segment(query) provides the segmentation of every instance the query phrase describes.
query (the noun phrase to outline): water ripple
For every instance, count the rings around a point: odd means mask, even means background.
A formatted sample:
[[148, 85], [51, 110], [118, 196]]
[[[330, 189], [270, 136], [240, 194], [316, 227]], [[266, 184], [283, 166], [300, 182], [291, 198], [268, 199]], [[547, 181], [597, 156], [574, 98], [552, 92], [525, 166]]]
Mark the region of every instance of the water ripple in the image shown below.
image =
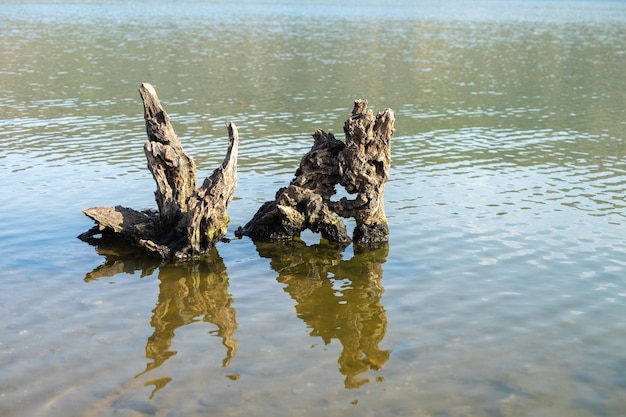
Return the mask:
[[[607, 154], [605, 149], [618, 140], [610, 138], [601, 138], [574, 131], [555, 131], [548, 129], [521, 131], [476, 128], [434, 131], [415, 136], [397, 138], [394, 143], [393, 164], [398, 173], [413, 182], [422, 178], [436, 179], [436, 183], [459, 189], [466, 188], [467, 202], [455, 201], [465, 207], [489, 206], [498, 207], [513, 203], [523, 210], [525, 203], [536, 205], [549, 204], [552, 210], [559, 210], [561, 206], [572, 207], [597, 216], [614, 215], [626, 217], [624, 196], [626, 192], [626, 164], [619, 156]], [[420, 187], [413, 187], [418, 194]]]

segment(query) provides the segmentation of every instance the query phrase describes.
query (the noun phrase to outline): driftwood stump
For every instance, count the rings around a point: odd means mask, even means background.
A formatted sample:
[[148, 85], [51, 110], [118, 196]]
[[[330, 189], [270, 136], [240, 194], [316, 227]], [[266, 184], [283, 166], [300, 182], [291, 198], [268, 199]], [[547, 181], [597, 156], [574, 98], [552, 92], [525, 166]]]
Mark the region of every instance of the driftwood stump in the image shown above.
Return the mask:
[[[367, 107], [367, 100], [355, 100], [351, 117], [344, 124], [345, 143], [319, 128], [313, 135], [314, 143], [310, 151], [303, 157], [292, 181], [287, 187], [279, 189], [274, 200], [263, 204], [252, 219], [240, 230], [241, 234], [260, 240], [267, 240], [298, 237], [305, 228], [320, 233], [322, 237], [331, 242], [346, 245], [350, 242], [344, 223], [338, 216], [354, 218], [356, 223], [352, 238], [356, 244], [375, 244], [387, 242], [389, 233], [384, 208], [384, 187], [389, 178], [391, 141], [394, 131], [395, 118], [392, 110], [388, 109], [375, 115]], [[343, 198], [338, 201], [330, 201], [337, 184], [343, 185], [349, 194], [357, 194], [353, 200]]]
[[147, 83], [143, 83], [139, 90], [143, 103], [146, 128], [148, 139], [143, 147], [149, 167], [157, 185], [155, 196], [159, 211], [138, 211], [120, 206], [91, 208], [82, 211], [98, 224], [78, 238], [88, 240], [99, 234], [114, 235], [127, 240], [151, 253], [166, 259], [191, 257], [204, 254], [226, 235], [229, 220], [226, 210], [233, 197], [237, 181], [236, 174], [238, 146], [238, 131], [233, 123], [227, 123], [229, 142], [227, 154], [222, 164], [197, 189], [195, 164], [192, 158], [183, 151], [182, 146], [172, 126], [168, 115], [162, 106], [153, 87]]

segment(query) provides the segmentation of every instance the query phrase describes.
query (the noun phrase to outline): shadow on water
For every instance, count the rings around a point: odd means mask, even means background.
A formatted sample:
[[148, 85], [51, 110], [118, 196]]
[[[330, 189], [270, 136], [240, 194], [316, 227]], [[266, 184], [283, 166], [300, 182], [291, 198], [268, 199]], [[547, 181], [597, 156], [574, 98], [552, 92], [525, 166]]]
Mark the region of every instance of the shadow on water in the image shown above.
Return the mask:
[[378, 370], [388, 361], [391, 351], [379, 349], [379, 345], [385, 336], [387, 324], [386, 312], [380, 301], [384, 290], [381, 284], [383, 272], [382, 266], [388, 256], [388, 244], [375, 250], [359, 251], [356, 247], [354, 257], [348, 260], [342, 260], [343, 248], [337, 247], [322, 243], [309, 246], [299, 240], [282, 242], [255, 242], [259, 255], [270, 260], [270, 267], [279, 274], [277, 280], [285, 285], [284, 289], [297, 303], [295, 307], [297, 315], [311, 328], [311, 336], [321, 337], [325, 344], [330, 344], [332, 339], [337, 339], [342, 345], [343, 349], [338, 360], [339, 370], [345, 377], [345, 388], [357, 388], [370, 381], [366, 378], [357, 377], [369, 369]]
[[[260, 257], [270, 258], [270, 267], [278, 273], [277, 281], [284, 285], [284, 290], [296, 303], [296, 314], [311, 330], [310, 336], [321, 338], [326, 345], [336, 338], [343, 348], [338, 360], [340, 373], [345, 376], [345, 389], [357, 388], [369, 382], [369, 378], [359, 378], [366, 370], [380, 370], [389, 359], [391, 351], [378, 348], [386, 333], [387, 317], [380, 300], [384, 290], [381, 282], [389, 248], [387, 244], [377, 249], [355, 249], [353, 258], [343, 260], [344, 248], [322, 243], [309, 245], [300, 240], [275, 242], [254, 242]], [[200, 261], [163, 265], [161, 260], [147, 257], [130, 246], [99, 241], [92, 242], [99, 254], [106, 258], [103, 264], [86, 274], [85, 281], [140, 271], [142, 277], [153, 274], [158, 268], [159, 296], [150, 321], [153, 333], [146, 342], [146, 358], [150, 360], [137, 378], [158, 368], [178, 352], [171, 349], [176, 329], [201, 320], [213, 324], [218, 328], [213, 334], [221, 338], [226, 351], [222, 366], [226, 368], [237, 353], [238, 343], [234, 336], [238, 326], [233, 298], [229, 292], [229, 279], [226, 266], [216, 248]], [[170, 382], [170, 377], [148, 381], [145, 385], [155, 385], [151, 397]]]

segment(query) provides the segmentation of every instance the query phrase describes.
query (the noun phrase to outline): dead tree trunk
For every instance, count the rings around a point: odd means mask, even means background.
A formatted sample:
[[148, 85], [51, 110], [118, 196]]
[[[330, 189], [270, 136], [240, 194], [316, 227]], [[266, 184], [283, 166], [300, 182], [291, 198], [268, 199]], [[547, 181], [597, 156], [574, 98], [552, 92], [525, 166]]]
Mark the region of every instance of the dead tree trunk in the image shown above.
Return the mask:
[[388, 226], [384, 208], [384, 190], [389, 177], [391, 141], [394, 131], [395, 118], [393, 112], [389, 109], [378, 113], [376, 118], [371, 110], [367, 110], [367, 100], [356, 100], [354, 106], [351, 117], [345, 122], [344, 129], [346, 140], [346, 146], [339, 155], [340, 177], [339, 183], [351, 194], [356, 194], [356, 198], [352, 201], [344, 197], [338, 202], [331, 203], [331, 209], [342, 217], [355, 217], [356, 226], [352, 236], [356, 243], [376, 243], [388, 241]]
[[157, 184], [155, 195], [158, 211], [139, 211], [119, 206], [114, 208], [98, 207], [84, 210], [85, 214], [96, 222], [97, 226], [79, 236], [82, 240], [88, 240], [99, 234], [121, 237], [142, 248], [165, 259], [192, 257], [205, 253], [225, 236], [229, 219], [226, 212], [233, 197], [237, 181], [236, 173], [238, 146], [238, 132], [233, 122], [227, 125], [229, 140], [228, 151], [222, 164], [204, 182], [199, 189], [196, 184], [196, 167], [191, 157], [186, 154], [151, 84], [143, 83], [139, 90], [144, 106], [144, 114], [148, 139], [144, 146], [149, 168]]
[[[306, 229], [321, 233], [322, 237], [332, 242], [347, 245], [350, 241], [345, 225], [336, 215], [355, 218], [356, 226], [352, 236], [355, 243], [372, 244], [387, 242], [389, 233], [384, 208], [384, 187], [389, 178], [391, 139], [393, 135], [395, 119], [391, 108], [379, 113], [375, 117], [371, 110], [367, 110], [367, 100], [356, 100], [351, 116], [344, 125], [346, 143], [319, 129], [313, 135], [314, 143], [311, 149], [302, 159], [293, 179], [288, 187], [279, 189], [274, 201], [266, 202], [239, 233], [261, 240], [298, 237]], [[357, 196], [351, 201], [345, 197], [338, 201], [330, 201], [337, 184], [344, 186], [347, 192]]]
[[180, 221], [187, 209], [187, 202], [189, 198], [196, 190], [196, 167], [191, 157], [184, 152], [181, 144], [172, 126], [168, 115], [163, 108], [153, 87], [149, 84], [143, 83], [139, 90], [143, 102], [145, 123], [148, 140], [144, 145], [144, 152], [146, 156], [149, 168], [157, 184], [155, 196], [159, 211], [161, 225], [165, 228], [175, 227]]

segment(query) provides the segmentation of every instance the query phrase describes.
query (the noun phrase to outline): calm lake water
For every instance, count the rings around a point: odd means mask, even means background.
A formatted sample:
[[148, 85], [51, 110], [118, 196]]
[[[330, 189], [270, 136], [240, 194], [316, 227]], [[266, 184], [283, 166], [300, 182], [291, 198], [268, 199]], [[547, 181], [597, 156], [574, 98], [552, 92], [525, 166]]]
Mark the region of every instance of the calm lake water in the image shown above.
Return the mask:
[[[332, 1], [226, 2], [54, 1], [28, 4], [0, 1], [0, 350], [0, 416], [552, 416], [626, 416], [626, 3], [617, 1]], [[223, 159], [227, 144], [226, 121], [236, 122], [240, 132], [239, 184], [231, 206], [229, 236], [290, 180], [317, 127], [339, 134], [356, 98], [366, 98], [376, 111], [391, 107], [397, 118], [392, 148], [392, 172], [385, 196], [390, 228], [390, 244], [374, 252], [337, 251], [310, 234], [295, 242], [255, 244], [247, 238], [219, 244], [206, 261], [164, 266], [121, 246], [91, 246], [75, 238], [93, 225], [80, 210], [99, 205], [154, 208], [154, 183], [143, 156], [145, 133], [139, 87], [142, 81], [153, 83], [187, 152], [196, 159], [200, 176], [208, 175]]]

